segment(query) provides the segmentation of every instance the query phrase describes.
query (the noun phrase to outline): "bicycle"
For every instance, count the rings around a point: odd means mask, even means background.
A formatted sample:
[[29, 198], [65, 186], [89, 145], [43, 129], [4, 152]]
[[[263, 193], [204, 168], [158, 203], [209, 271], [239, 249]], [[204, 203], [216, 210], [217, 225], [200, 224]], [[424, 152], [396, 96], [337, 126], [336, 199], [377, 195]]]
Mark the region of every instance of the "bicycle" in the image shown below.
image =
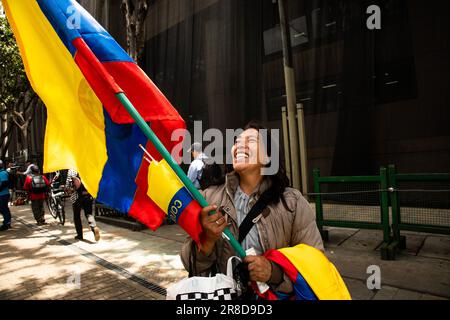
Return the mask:
[[51, 215], [56, 219], [58, 219], [63, 227], [65, 223], [65, 198], [67, 197], [66, 192], [64, 186], [60, 186], [56, 180], [60, 177], [58, 173], [52, 180], [51, 183], [50, 188], [47, 194], [46, 201], [48, 207]]

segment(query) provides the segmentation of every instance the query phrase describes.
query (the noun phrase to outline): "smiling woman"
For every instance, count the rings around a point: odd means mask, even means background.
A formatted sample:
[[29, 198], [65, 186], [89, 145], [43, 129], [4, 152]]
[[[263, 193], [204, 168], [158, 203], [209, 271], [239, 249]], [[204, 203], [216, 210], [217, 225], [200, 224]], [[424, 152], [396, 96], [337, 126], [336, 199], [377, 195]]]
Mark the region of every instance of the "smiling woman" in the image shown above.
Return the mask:
[[[222, 238], [222, 232], [227, 227], [240, 242], [245, 250], [254, 249], [257, 255], [247, 257], [244, 262], [248, 269], [248, 275], [251, 281], [255, 281], [268, 283], [274, 291], [293, 294], [293, 284], [279, 266], [262, 255], [270, 249], [278, 249], [305, 244], [323, 251], [323, 244], [315, 222], [315, 216], [309, 204], [299, 191], [288, 187], [289, 181], [282, 166], [272, 175], [263, 175], [263, 169], [271, 164], [268, 156], [272, 150], [270, 130], [255, 122], [250, 122], [237, 138], [232, 149], [234, 171], [226, 175], [224, 184], [209, 187], [202, 192], [206, 199], [212, 205], [202, 210], [201, 223], [205, 232], [199, 253], [191, 239], [186, 240], [181, 253], [181, 258], [186, 269], [193, 275], [207, 275], [214, 270], [225, 273], [227, 260], [236, 254], [230, 244]], [[265, 130], [268, 134], [268, 140], [262, 137]], [[217, 210], [215, 214], [209, 215], [212, 210]], [[195, 255], [195, 263], [190, 263]], [[250, 220], [245, 217], [251, 216]]]

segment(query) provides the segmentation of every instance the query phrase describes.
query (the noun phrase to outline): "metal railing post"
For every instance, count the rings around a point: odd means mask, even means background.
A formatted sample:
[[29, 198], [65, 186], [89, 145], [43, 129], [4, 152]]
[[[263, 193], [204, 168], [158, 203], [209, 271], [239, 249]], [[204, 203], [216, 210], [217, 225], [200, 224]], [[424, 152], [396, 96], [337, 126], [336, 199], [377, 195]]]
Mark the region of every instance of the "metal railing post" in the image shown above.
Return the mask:
[[400, 220], [400, 209], [398, 197], [398, 192], [397, 188], [398, 188], [396, 176], [396, 170], [395, 165], [389, 165], [388, 170], [389, 192], [391, 205], [392, 215], [392, 226], [393, 236], [394, 242], [401, 243], [401, 239], [399, 226]]
[[387, 171], [385, 167], [380, 167], [380, 184], [381, 190], [380, 197], [381, 221], [383, 233], [383, 242], [387, 244], [390, 242], [391, 238], [390, 234], [389, 215], [389, 209], [388, 194], [387, 190], [388, 188]]
[[324, 230], [323, 229], [323, 208], [320, 186], [320, 170], [316, 168], [316, 169], [313, 170], [313, 178], [315, 198], [316, 221], [319, 231], [324, 241], [328, 240], [328, 232]]

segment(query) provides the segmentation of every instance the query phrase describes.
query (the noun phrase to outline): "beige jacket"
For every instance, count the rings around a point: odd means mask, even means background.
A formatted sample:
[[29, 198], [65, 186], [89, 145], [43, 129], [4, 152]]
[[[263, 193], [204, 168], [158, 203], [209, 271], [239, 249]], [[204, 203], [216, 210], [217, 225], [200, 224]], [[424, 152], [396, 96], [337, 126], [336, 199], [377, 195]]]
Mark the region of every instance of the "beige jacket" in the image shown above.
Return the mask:
[[[315, 247], [320, 250], [324, 250], [323, 243], [315, 219], [315, 214], [307, 201], [297, 189], [287, 188], [284, 193], [287, 209], [281, 201], [277, 204], [268, 206], [257, 219], [256, 224], [264, 252], [270, 249], [277, 249], [295, 246], [301, 243]], [[227, 174], [225, 185], [211, 187], [202, 192], [208, 203], [215, 204], [226, 212], [230, 231], [238, 240], [238, 229], [236, 212], [233, 202], [235, 192], [239, 184], [239, 176], [235, 173]], [[208, 276], [215, 262], [219, 272], [226, 273], [226, 265], [229, 258], [236, 254], [230, 243], [222, 238], [216, 242], [215, 248], [210, 256], [206, 256], [199, 251], [196, 254], [196, 266], [197, 276]], [[192, 239], [188, 237], [182, 248], [181, 258], [185, 267], [189, 272], [189, 261], [192, 245]], [[288, 293], [292, 291], [292, 284], [286, 275], [281, 274], [281, 284], [278, 280], [276, 286], [271, 286], [274, 290]], [[261, 184], [258, 191], [251, 197], [249, 205], [252, 206], [258, 199], [261, 194], [270, 187], [270, 180], [266, 179]]]

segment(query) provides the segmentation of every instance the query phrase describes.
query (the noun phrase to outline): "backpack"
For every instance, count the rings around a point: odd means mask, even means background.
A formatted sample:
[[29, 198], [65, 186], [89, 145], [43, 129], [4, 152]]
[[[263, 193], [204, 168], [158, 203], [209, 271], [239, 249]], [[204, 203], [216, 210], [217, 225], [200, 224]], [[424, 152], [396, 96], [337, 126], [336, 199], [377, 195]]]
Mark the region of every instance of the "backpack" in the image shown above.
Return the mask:
[[19, 197], [13, 201], [13, 205], [16, 206], [20, 206], [25, 205], [26, 201], [27, 200], [23, 197]]
[[32, 176], [31, 189], [31, 193], [36, 194], [41, 194], [46, 192], [47, 190], [47, 185], [42, 175], [34, 175], [36, 176]]

